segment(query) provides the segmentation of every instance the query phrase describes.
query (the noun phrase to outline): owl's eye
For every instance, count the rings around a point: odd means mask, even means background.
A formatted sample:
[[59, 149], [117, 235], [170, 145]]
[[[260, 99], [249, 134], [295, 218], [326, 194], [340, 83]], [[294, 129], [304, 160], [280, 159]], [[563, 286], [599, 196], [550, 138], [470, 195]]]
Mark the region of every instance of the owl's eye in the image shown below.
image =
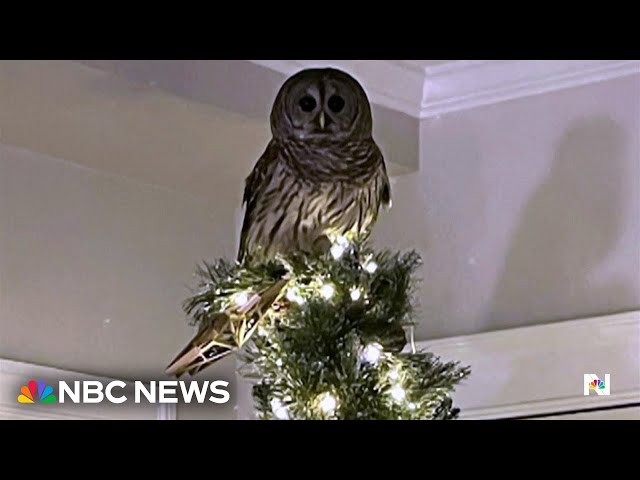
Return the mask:
[[329, 99], [327, 104], [330, 110], [334, 112], [334, 113], [338, 113], [342, 111], [345, 105], [345, 100], [341, 97], [337, 95], [332, 95]]
[[317, 104], [315, 99], [308, 95], [303, 97], [299, 100], [299, 102], [300, 108], [305, 112], [310, 112], [314, 110]]

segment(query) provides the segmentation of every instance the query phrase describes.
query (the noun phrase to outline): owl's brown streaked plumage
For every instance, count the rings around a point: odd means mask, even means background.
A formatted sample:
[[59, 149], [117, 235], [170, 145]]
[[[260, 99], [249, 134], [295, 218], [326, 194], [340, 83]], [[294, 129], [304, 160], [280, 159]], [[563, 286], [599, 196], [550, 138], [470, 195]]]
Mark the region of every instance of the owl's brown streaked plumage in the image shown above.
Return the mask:
[[[245, 210], [238, 255], [240, 261], [270, 259], [276, 254], [310, 253], [327, 247], [329, 242], [338, 236], [366, 236], [377, 219], [380, 205], [390, 205], [390, 187], [382, 153], [372, 138], [372, 120], [370, 104], [364, 91], [357, 81], [344, 72], [329, 68], [305, 70], [289, 78], [278, 93], [271, 114], [272, 140], [246, 180], [243, 201]], [[255, 293], [248, 305], [232, 307], [216, 314], [211, 324], [202, 326], [196, 335], [167, 368], [167, 373], [179, 376], [185, 373], [195, 374], [243, 345], [252, 333], [265, 313], [280, 294], [287, 280], [282, 280], [261, 292]]]
[[367, 235], [377, 219], [380, 206], [390, 204], [390, 186], [382, 154], [372, 137], [372, 120], [370, 104], [364, 91], [356, 80], [342, 71], [329, 68], [304, 70], [288, 79], [278, 93], [271, 114], [272, 139], [246, 181], [243, 201], [245, 212], [237, 260], [270, 258], [279, 253], [311, 252], [322, 237], [332, 239], [336, 236]]

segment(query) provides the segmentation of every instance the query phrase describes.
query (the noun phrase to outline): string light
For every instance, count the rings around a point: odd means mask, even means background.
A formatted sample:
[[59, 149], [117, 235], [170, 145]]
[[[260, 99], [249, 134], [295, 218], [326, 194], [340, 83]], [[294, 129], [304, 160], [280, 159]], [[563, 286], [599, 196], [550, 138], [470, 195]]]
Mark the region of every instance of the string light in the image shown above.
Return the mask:
[[377, 364], [382, 355], [382, 346], [377, 343], [371, 343], [365, 347], [362, 353], [362, 359], [368, 363]]
[[335, 397], [327, 392], [322, 394], [318, 397], [318, 401], [320, 409], [327, 415], [331, 415], [334, 413], [337, 406], [337, 401]]
[[406, 393], [404, 389], [400, 385], [396, 385], [391, 389], [390, 393], [393, 399], [397, 402], [401, 402], [405, 399], [406, 395]]
[[415, 410], [416, 406], [415, 403], [411, 402], [407, 404], [407, 408], [410, 410]]
[[249, 293], [244, 291], [239, 293], [234, 296], [234, 300], [235, 304], [239, 307], [243, 307], [247, 304], [249, 300]]
[[352, 301], [357, 301], [361, 298], [362, 294], [361, 288], [353, 287], [350, 292], [350, 296]]
[[289, 415], [286, 406], [282, 404], [281, 399], [275, 398], [270, 401], [272, 411], [277, 419], [284, 420], [289, 419]]
[[290, 301], [294, 302], [300, 305], [304, 304], [305, 303], [305, 299], [301, 296], [298, 289], [294, 287], [292, 287], [287, 291], [286, 298]]
[[282, 359], [278, 358], [275, 362], [275, 364], [279, 367], [280, 367], [284, 364], [283, 363]]
[[371, 260], [368, 260], [363, 266], [363, 267], [368, 273], [372, 274], [376, 271], [378, 267], [377, 263]]
[[333, 285], [329, 283], [325, 283], [320, 289], [320, 293], [325, 299], [329, 299], [334, 295], [335, 291], [335, 289]]
[[344, 236], [338, 236], [335, 242], [332, 246], [330, 250], [332, 257], [337, 260], [337, 259], [341, 258], [345, 251], [348, 245], [348, 242]]
[[388, 378], [393, 381], [398, 380], [400, 376], [400, 374], [396, 366], [388, 372]]
[[338, 259], [343, 255], [345, 248], [340, 245], [335, 244], [331, 247], [330, 251], [333, 258], [337, 260]]

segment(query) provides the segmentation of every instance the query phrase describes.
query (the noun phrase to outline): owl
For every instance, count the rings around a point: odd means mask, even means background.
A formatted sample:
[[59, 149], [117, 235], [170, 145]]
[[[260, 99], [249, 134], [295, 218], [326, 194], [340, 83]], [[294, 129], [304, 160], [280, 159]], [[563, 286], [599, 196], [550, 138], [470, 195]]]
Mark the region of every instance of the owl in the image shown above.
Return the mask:
[[342, 71], [332, 68], [305, 69], [289, 78], [282, 86], [275, 99], [270, 116], [272, 139], [245, 182], [243, 201], [245, 213], [241, 231], [238, 261], [269, 259], [276, 254], [323, 252], [338, 237], [366, 236], [375, 222], [381, 206], [391, 206], [390, 186], [383, 156], [372, 136], [372, 117], [370, 104], [364, 89], [353, 77]]
[[[390, 187], [383, 156], [372, 137], [372, 116], [369, 101], [362, 87], [353, 77], [336, 69], [305, 69], [288, 79], [277, 94], [270, 116], [272, 139], [246, 179], [243, 200], [245, 211], [237, 260], [241, 262], [267, 260], [278, 254], [323, 253], [337, 237], [354, 238], [368, 235], [377, 218], [381, 206], [391, 206]], [[256, 292], [246, 305], [229, 307], [227, 311], [216, 313], [210, 323], [203, 325], [195, 336], [166, 369], [167, 373], [178, 376], [187, 373], [194, 375], [219, 359], [242, 347], [287, 283], [282, 279], [260, 292]]]

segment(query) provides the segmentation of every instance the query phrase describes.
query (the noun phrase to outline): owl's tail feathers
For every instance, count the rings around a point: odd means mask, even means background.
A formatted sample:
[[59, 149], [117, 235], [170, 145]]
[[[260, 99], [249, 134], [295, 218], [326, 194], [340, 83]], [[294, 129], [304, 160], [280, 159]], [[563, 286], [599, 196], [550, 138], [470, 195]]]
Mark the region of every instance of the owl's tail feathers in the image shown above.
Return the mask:
[[288, 280], [280, 279], [275, 283], [256, 294], [243, 306], [231, 308], [224, 312], [218, 313], [207, 325], [203, 325], [189, 343], [174, 359], [166, 369], [165, 372], [178, 378], [186, 373], [194, 375], [231, 353], [241, 348], [253, 334], [266, 313], [280, 296]]

